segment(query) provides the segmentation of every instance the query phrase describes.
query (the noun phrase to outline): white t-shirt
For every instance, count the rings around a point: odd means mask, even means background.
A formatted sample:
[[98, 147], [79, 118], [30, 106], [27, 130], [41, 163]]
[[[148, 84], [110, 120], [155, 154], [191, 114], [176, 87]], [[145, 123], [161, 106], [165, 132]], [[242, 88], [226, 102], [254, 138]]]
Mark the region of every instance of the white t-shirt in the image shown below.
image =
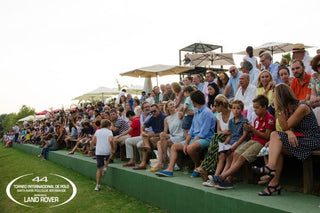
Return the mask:
[[234, 116], [232, 112], [231, 111], [227, 122], [225, 123], [222, 118], [222, 114], [221, 112], [217, 114], [216, 117], [216, 118], [219, 122], [221, 131], [228, 130], [229, 128], [228, 129], [228, 124], [229, 120], [233, 118]]
[[253, 57], [250, 58], [249, 56], [244, 56], [243, 60], [250, 62], [252, 64], [253, 68], [258, 68], [256, 66], [257, 62], [257, 58], [253, 56]]
[[250, 84], [249, 84], [243, 96], [242, 91], [242, 87], [239, 87], [234, 98], [234, 100], [241, 100], [244, 104], [244, 109], [247, 110], [251, 105], [252, 107], [252, 100], [255, 98], [256, 94], [256, 87], [254, 85]]
[[113, 136], [112, 131], [106, 128], [101, 128], [103, 129], [100, 129], [95, 132], [96, 142], [96, 147], [95, 154], [98, 155], [110, 155], [111, 150], [111, 146], [109, 140], [109, 136]]

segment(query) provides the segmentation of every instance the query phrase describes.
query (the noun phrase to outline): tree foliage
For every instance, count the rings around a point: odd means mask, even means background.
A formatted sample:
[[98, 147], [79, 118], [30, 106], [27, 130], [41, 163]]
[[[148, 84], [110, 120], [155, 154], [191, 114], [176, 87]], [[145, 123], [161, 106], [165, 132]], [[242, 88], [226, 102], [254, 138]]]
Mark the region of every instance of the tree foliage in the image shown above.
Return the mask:
[[121, 85], [118, 79], [115, 79], [117, 84], [118, 89], [119, 91], [125, 88], [129, 88], [128, 87], [127, 85]]
[[20, 109], [18, 113], [16, 113], [4, 114], [0, 115], [0, 135], [2, 136], [4, 132], [5, 132], [11, 129], [19, 119], [26, 117], [30, 115], [34, 115], [36, 110], [25, 105], [23, 105]]

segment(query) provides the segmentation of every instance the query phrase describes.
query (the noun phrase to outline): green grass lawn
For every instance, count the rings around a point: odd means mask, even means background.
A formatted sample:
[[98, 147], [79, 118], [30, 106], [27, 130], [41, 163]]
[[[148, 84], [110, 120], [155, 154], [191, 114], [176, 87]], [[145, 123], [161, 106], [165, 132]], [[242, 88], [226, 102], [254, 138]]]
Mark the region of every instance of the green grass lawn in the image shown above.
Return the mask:
[[[33, 212], [110, 212], [166, 212], [120, 192], [103, 184], [102, 186], [102, 190], [98, 192], [94, 191], [95, 181], [73, 171], [48, 161], [43, 161], [36, 157], [12, 148], [4, 148], [1, 143], [0, 148], [0, 213], [10, 212], [8, 213]], [[66, 204], [55, 208], [50, 208], [41, 206], [34, 208], [30, 208], [18, 205], [11, 200], [9, 198], [6, 194], [6, 188], [9, 182], [22, 175], [32, 173], [33, 173], [41, 177], [44, 176], [48, 176], [48, 173], [53, 173], [61, 175], [73, 181], [77, 188], [77, 194], [73, 200]]]

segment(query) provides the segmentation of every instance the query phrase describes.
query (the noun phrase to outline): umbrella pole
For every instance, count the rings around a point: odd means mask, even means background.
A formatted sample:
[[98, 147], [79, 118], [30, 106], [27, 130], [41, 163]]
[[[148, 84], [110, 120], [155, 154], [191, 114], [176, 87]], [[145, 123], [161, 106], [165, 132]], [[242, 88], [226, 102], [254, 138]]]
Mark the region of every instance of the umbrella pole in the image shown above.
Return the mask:
[[156, 83], [158, 87], [158, 74], [156, 74]]

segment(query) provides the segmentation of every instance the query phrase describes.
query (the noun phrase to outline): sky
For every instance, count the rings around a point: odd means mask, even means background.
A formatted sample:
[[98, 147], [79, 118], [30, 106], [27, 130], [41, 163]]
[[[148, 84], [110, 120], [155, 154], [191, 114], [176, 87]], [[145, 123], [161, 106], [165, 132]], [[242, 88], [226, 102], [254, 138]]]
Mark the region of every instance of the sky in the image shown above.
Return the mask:
[[[182, 1], [122, 0], [113, 1], [99, 0], [88, 1], [80, 0], [0, 0], [0, 79], [0, 114], [18, 112], [22, 105], [26, 105], [38, 111], [60, 108], [69, 108], [74, 98], [102, 86], [113, 88], [117, 86], [116, 79], [124, 85], [143, 85], [143, 79], [119, 76], [119, 73], [146, 66], [157, 64], [179, 65], [179, 49], [197, 42], [222, 45], [224, 52], [236, 52], [243, 51], [248, 46], [258, 46], [264, 43], [273, 41], [280, 42], [302, 43], [316, 47], [308, 50], [311, 56], [315, 55], [316, 49], [320, 47], [319, 32], [319, 16], [320, 0], [295, 1], [283, 0], [256, 1], [250, 0], [226, 0], [222, 1], [202, 0], [194, 1], [186, 0]], [[159, 83], [164, 83], [179, 79], [175, 77], [160, 78]], [[236, 55], [236, 66], [240, 63], [241, 57]]]

